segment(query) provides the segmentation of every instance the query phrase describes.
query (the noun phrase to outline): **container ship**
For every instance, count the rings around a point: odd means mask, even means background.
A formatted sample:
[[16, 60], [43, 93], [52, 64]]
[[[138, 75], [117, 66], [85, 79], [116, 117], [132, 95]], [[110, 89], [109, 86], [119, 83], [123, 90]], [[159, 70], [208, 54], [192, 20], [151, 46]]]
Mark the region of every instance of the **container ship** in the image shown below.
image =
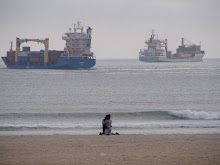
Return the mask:
[[145, 43], [147, 46], [143, 49], [140, 50], [139, 55], [139, 60], [145, 62], [195, 62], [202, 61], [203, 58], [205, 54], [205, 51], [201, 51], [201, 43], [200, 45], [190, 44], [184, 44], [184, 38], [182, 38], [182, 45], [177, 48], [176, 53], [172, 54], [172, 52], [170, 51], [168, 51], [167, 45], [167, 39], [163, 40], [157, 39], [155, 39], [154, 31], [153, 30], [150, 39], [145, 42]]
[[[90, 27], [87, 28], [86, 32], [83, 31], [83, 27], [80, 25], [80, 21], [76, 24], [75, 24], [73, 29], [69, 28], [69, 32], [65, 33], [61, 38], [67, 42], [63, 51], [49, 50], [49, 38], [43, 39], [24, 39], [16, 38], [16, 50], [12, 50], [12, 41], [11, 43], [11, 47], [9, 51], [7, 51], [7, 56], [2, 58], [7, 68], [18, 69], [88, 69], [96, 65], [96, 60], [94, 54], [90, 50], [91, 46], [92, 32], [92, 28]], [[41, 43], [45, 45], [45, 50], [35, 51], [31, 51], [29, 47], [23, 47], [22, 51], [20, 51], [20, 44], [31, 41]], [[73, 32], [70, 31], [73, 30]]]

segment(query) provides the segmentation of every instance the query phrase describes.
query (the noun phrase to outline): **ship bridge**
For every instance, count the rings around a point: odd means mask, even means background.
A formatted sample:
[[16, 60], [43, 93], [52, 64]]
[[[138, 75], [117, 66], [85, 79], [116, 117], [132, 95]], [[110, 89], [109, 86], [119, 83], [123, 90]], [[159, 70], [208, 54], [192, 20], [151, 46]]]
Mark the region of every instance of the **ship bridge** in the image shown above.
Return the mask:
[[76, 26], [76, 24], [74, 24], [73, 32], [70, 31], [73, 29], [69, 28], [69, 32], [64, 34], [62, 37], [62, 39], [66, 41], [66, 46], [65, 51], [67, 56], [79, 56], [77, 57], [84, 56], [93, 56], [93, 54], [94, 53], [90, 52], [91, 45], [91, 41], [92, 37], [91, 36], [92, 28], [90, 27], [88, 27], [86, 33], [82, 30], [84, 29], [80, 24], [80, 22], [78, 22]]

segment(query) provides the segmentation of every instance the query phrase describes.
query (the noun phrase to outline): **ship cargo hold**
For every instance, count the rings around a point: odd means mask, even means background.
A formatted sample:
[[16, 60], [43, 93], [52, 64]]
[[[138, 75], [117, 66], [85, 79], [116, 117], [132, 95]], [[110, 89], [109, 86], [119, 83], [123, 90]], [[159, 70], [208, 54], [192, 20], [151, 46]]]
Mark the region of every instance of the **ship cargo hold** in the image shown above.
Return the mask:
[[[2, 58], [7, 68], [18, 69], [89, 69], [96, 65], [96, 59], [94, 55], [90, 50], [91, 49], [92, 29], [91, 27], [88, 27], [86, 32], [83, 31], [83, 28], [78, 21], [78, 23], [74, 25], [73, 32], [71, 32], [71, 28], [69, 28], [69, 32], [65, 33], [61, 38], [67, 42], [63, 51], [49, 50], [49, 38], [43, 39], [24, 39], [16, 38], [16, 50], [12, 50], [12, 41], [11, 43], [11, 47], [9, 51], [7, 51], [7, 56]], [[22, 48], [22, 51], [20, 51], [20, 44], [27, 42], [32, 42], [30, 41], [41, 43], [45, 45], [45, 50], [35, 51], [31, 51], [31, 48], [26, 46]]]
[[153, 30], [150, 39], [145, 42], [146, 46], [145, 48], [140, 50], [139, 55], [139, 60], [145, 62], [197, 62], [202, 61], [203, 58], [206, 52], [201, 50], [201, 45], [189, 44], [184, 44], [184, 38], [182, 38], [182, 45], [177, 48], [176, 53], [172, 54], [172, 52], [170, 51], [168, 51], [167, 43], [167, 39], [163, 40], [157, 39], [155, 39], [155, 36]]

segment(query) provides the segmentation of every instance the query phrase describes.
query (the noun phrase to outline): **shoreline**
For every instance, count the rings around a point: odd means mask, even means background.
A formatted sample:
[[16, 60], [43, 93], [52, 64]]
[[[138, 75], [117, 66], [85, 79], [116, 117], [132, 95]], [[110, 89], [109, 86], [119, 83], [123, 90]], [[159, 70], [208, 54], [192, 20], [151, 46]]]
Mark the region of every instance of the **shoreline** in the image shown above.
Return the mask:
[[149, 135], [132, 134], [134, 135], [112, 135], [108, 136], [92, 135], [33, 135], [11, 136], [0, 136], [0, 164], [68, 164], [136, 164], [167, 164], [171, 165], [178, 164], [220, 164], [220, 134], [189, 134]]
[[[190, 135], [194, 136], [192, 135], [220, 135], [220, 133], [198, 133], [200, 134], [196, 133], [182, 133], [184, 134], [176, 133], [170, 133], [164, 134], [166, 133], [156, 134], [158, 133], [152, 134], [131, 134], [133, 133], [129, 134], [121, 134], [118, 132], [112, 132], [114, 133], [109, 136], [117, 135], [126, 136], [180, 136], [184, 135], [183, 136], [187, 135], [191, 136]], [[0, 139], [2, 137], [20, 137], [31, 136], [29, 137], [36, 136], [102, 136], [98, 133], [101, 133], [99, 132], [96, 134], [58, 134], [60, 133], [56, 134], [16, 134], [12, 135], [6, 134], [0, 135]], [[120, 134], [115, 134], [118, 133]], [[106, 134], [105, 136], [107, 136]]]

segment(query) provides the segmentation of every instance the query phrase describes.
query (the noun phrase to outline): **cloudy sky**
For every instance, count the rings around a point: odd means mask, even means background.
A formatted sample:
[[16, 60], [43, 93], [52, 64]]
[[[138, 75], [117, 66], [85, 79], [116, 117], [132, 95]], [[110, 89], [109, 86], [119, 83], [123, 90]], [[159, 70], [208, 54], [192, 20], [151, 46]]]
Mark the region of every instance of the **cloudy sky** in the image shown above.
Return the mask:
[[[144, 47], [144, 42], [150, 35], [153, 28], [155, 32], [162, 39], [168, 38], [168, 48], [174, 52], [181, 43], [182, 37], [193, 43], [198, 44], [201, 40], [202, 49], [206, 50], [206, 58], [220, 58], [220, 0], [0, 0], [0, 56], [5, 56], [6, 52], [10, 47], [10, 41], [14, 42], [13, 48], [15, 49], [15, 38], [37, 38], [41, 39], [48, 38], [50, 43], [49, 49], [54, 50], [63, 50], [65, 43], [62, 39], [62, 35], [66, 32], [68, 28], [73, 26], [77, 21], [81, 21], [83, 25], [93, 27], [92, 50], [98, 59], [137, 59], [139, 50]], [[44, 49], [43, 45], [30, 42], [21, 46], [31, 46], [32, 50], [37, 50]]]

